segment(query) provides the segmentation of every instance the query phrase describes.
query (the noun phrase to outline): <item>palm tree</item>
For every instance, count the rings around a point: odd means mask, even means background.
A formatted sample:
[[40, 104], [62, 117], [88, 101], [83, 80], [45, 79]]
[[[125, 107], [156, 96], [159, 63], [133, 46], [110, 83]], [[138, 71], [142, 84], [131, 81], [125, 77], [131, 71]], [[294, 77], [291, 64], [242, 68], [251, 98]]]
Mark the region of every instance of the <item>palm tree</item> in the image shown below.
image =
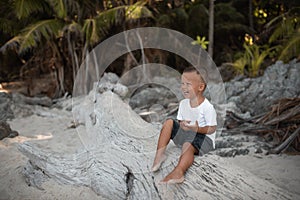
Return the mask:
[[277, 46], [279, 50], [279, 55], [278, 59], [285, 61], [287, 61], [291, 59], [296, 57], [300, 58], [299, 56], [300, 54], [300, 26], [299, 24], [300, 18], [298, 14], [300, 10], [300, 7], [295, 7], [273, 19], [268, 23], [266, 25], [266, 29], [273, 30], [271, 35], [269, 39], [269, 43]]
[[249, 2], [249, 14], [248, 12], [249, 23], [250, 29], [254, 31], [253, 15], [253, 4], [252, 0], [249, 0], [248, 4]]
[[250, 33], [252, 32], [249, 27], [246, 23], [246, 18], [236, 8], [232, 6], [232, 3], [219, 3], [214, 6], [214, 11], [215, 15], [214, 16], [215, 21], [214, 26], [214, 46], [215, 52], [219, 52], [214, 57], [214, 59], [217, 64], [226, 61], [232, 61], [234, 60], [233, 56], [236, 52], [241, 50], [243, 48], [242, 43], [243, 45], [243, 38], [246, 33]]
[[108, 36], [110, 30], [113, 25], [118, 25], [141, 18], [148, 17], [152, 17], [151, 11], [146, 7], [147, 1], [138, 1], [130, 5], [116, 4], [115, 6], [108, 4], [116, 1], [109, 1], [87, 0], [83, 1], [77, 0], [12, 0], [10, 4], [14, 10], [17, 18], [24, 21], [28, 20], [32, 16], [37, 16], [37, 19], [31, 22], [1, 47], [1, 51], [5, 51], [9, 49], [16, 49], [20, 56], [31, 53], [34, 55], [28, 60], [24, 66], [31, 68], [30, 63], [37, 59], [47, 62], [42, 58], [47, 57], [48, 71], [53, 72], [54, 76], [57, 81], [57, 88], [55, 96], [60, 96], [67, 91], [71, 92], [76, 73], [79, 67], [89, 50]]
[[213, 57], [213, 51], [214, 35], [214, 0], [210, 0], [209, 3], [209, 43], [208, 52], [211, 57], [212, 59]]

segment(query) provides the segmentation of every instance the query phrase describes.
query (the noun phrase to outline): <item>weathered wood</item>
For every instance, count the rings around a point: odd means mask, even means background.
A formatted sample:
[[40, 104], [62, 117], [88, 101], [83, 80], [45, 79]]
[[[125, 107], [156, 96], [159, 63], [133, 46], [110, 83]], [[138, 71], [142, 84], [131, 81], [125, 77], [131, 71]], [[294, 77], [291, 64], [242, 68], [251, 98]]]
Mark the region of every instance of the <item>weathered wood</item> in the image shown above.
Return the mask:
[[296, 138], [299, 136], [300, 132], [300, 127], [298, 127], [288, 138], [277, 147], [269, 151], [269, 153], [276, 154], [280, 153], [289, 147], [290, 145], [295, 139]]
[[284, 98], [286, 99], [281, 99], [274, 103], [270, 112], [267, 113], [259, 120], [256, 122], [271, 125], [275, 125], [279, 123], [280, 122], [284, 122], [288, 120], [300, 120], [300, 114], [299, 116], [300, 110], [300, 105], [299, 107], [300, 102], [300, 98]]
[[[90, 187], [98, 194], [109, 199], [187, 199], [199, 199], [200, 197], [204, 199], [259, 199], [263, 198], [282, 199], [292, 198], [281, 189], [270, 183], [257, 177], [246, 171], [228, 163], [223, 159], [217, 156], [213, 155], [201, 158], [196, 158], [193, 165], [186, 174], [186, 181], [180, 185], [161, 185], [157, 183], [169, 172], [170, 172], [176, 163], [180, 151], [175, 147], [170, 148], [169, 157], [162, 167], [160, 172], [153, 174], [143, 167], [150, 167], [151, 160], [145, 158], [141, 158], [133, 163], [125, 163], [129, 160], [125, 158], [119, 160], [118, 151], [106, 152], [98, 152], [91, 155], [88, 152], [76, 155], [57, 155], [51, 152], [47, 152], [24, 143], [20, 149], [32, 161], [28, 164], [33, 166], [32, 171], [27, 173], [38, 175], [30, 182], [37, 182], [41, 179], [44, 179], [44, 174], [63, 184], [67, 184], [82, 185]], [[264, 191], [272, 191], [272, 193], [267, 193]], [[134, 165], [140, 168], [132, 168]], [[37, 178], [40, 174], [43, 178]]]
[[42, 97], [28, 97], [21, 94], [16, 93], [14, 94], [13, 95], [14, 100], [20, 102], [31, 105], [39, 105], [49, 107], [53, 104], [51, 99], [50, 98], [46, 96]]
[[[279, 153], [286, 149], [291, 145], [296, 151], [300, 152], [300, 134], [293, 135], [293, 130], [299, 128], [300, 124], [300, 98], [285, 98], [277, 101], [272, 107], [270, 112], [262, 114], [264, 116], [257, 116], [250, 119], [244, 119], [234, 114], [229, 112], [228, 115], [227, 127], [230, 133], [242, 133], [258, 135], [265, 135], [272, 134], [273, 139], [277, 143], [282, 143], [279, 146], [269, 152], [272, 153]], [[290, 138], [287, 141], [286, 138]]]
[[8, 123], [4, 121], [0, 121], [0, 140], [1, 140], [6, 137], [11, 137], [9, 138], [15, 137], [19, 135], [18, 132], [11, 129], [9, 124]]
[[[161, 185], [157, 183], [172, 170], [177, 163], [181, 150], [171, 144], [167, 150], [168, 157], [162, 166], [161, 170], [157, 173], [150, 172], [155, 151], [159, 131], [152, 125], [144, 121], [113, 93], [106, 92], [94, 98], [92, 93], [87, 97], [84, 102], [75, 109], [74, 114], [85, 115], [77, 118], [85, 119], [86, 131], [82, 131], [79, 135], [85, 147], [71, 154], [56, 153], [48, 149], [43, 149], [29, 142], [25, 142], [19, 146], [19, 150], [30, 159], [24, 172], [27, 182], [42, 188], [41, 182], [47, 178], [51, 178], [63, 184], [85, 185], [92, 188], [97, 194], [106, 199], [229, 199], [288, 199], [292, 197], [275, 185], [229, 163], [224, 159], [215, 155], [210, 155], [203, 157], [196, 157], [193, 165], [186, 174], [184, 183], [179, 185]], [[86, 112], [79, 112], [81, 108]]]

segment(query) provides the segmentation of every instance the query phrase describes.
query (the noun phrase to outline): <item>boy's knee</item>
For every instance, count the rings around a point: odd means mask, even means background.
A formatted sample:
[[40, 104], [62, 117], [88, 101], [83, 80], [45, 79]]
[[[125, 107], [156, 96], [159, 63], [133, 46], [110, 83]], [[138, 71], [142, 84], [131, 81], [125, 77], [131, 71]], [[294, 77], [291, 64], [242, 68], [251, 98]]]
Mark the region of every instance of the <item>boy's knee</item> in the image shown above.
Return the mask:
[[184, 142], [182, 146], [182, 148], [187, 148], [192, 146], [191, 142]]
[[168, 119], [164, 122], [164, 126], [173, 126], [173, 120], [172, 119]]
[[193, 144], [189, 142], [185, 142], [182, 146], [182, 150], [185, 151], [190, 151], [194, 153], [197, 153], [197, 149], [192, 145]]

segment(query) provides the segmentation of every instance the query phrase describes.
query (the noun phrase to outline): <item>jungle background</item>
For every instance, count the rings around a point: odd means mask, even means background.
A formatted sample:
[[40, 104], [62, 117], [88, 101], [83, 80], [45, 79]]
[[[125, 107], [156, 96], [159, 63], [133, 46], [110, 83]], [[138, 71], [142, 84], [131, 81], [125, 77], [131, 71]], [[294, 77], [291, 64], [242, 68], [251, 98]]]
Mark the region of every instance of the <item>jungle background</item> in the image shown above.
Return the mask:
[[[168, 28], [176, 30], [189, 36], [195, 40], [194, 44], [206, 49], [220, 68], [225, 82], [236, 75], [255, 77], [262, 75], [265, 68], [279, 60], [286, 62], [300, 58], [300, 31], [299, 20], [300, 2], [295, 0], [201, 0], [179, 1], [153, 0], [143, 1], [125, 0], [121, 1], [79, 0], [0, 0], [0, 82], [2, 88], [11, 89], [17, 89], [22, 93], [29, 96], [39, 96], [46, 95], [52, 98], [57, 98], [67, 94], [72, 94], [73, 82], [81, 63], [89, 51], [106, 39], [122, 31], [138, 27], [147, 27], [151, 26]], [[162, 63], [181, 71], [187, 65], [186, 61], [176, 55], [156, 49], [144, 49], [147, 62]], [[108, 71], [121, 75], [139, 64], [141, 57], [141, 51], [135, 51], [130, 54], [124, 55], [111, 64]]]
[[[300, 31], [299, 22], [300, 0], [201, 0], [179, 1], [151, 0], [145, 1], [55, 0], [0, 0], [0, 195], [1, 199], [103, 199], [112, 198], [131, 199], [171, 197], [197, 199], [201, 196], [211, 199], [227, 197], [233, 199], [300, 199], [300, 177], [295, 175], [300, 173]], [[172, 151], [161, 172], [155, 176], [151, 173], [134, 173], [144, 171], [140, 166], [152, 166], [153, 157], [135, 153], [145, 151], [150, 145], [155, 149], [160, 128], [166, 119], [176, 117], [179, 104], [177, 96], [168, 87], [181, 88], [177, 79], [158, 77], [162, 84], [144, 85], [133, 93], [128, 92], [129, 88], [119, 82], [124, 73], [143, 63], [159, 63], [172, 67], [180, 72], [189, 64], [182, 58], [172, 53], [156, 49], [148, 49], [133, 51], [118, 58], [106, 70], [114, 73], [104, 73], [97, 85], [91, 84], [97, 93], [90, 92], [88, 96], [77, 96], [73, 88], [75, 77], [86, 55], [97, 45], [115, 34], [138, 27], [163, 27], [176, 30], [193, 38], [192, 45], [199, 45], [207, 51], [215, 62], [225, 83], [226, 103], [214, 107], [227, 112], [220, 116], [224, 121], [217, 133], [215, 150], [205, 157], [199, 157], [187, 173], [186, 185], [159, 189], [157, 183], [163, 173], [169, 173], [181, 151]], [[97, 151], [90, 161], [72, 162], [88, 149], [92, 145]], [[135, 137], [135, 133], [146, 134], [141, 141]], [[147, 126], [135, 126], [142, 123], [140, 117], [147, 122]], [[127, 102], [134, 112], [127, 113]], [[101, 139], [112, 140], [104, 145]], [[143, 145], [144, 137], [150, 142]], [[106, 98], [113, 93], [114, 99]]]

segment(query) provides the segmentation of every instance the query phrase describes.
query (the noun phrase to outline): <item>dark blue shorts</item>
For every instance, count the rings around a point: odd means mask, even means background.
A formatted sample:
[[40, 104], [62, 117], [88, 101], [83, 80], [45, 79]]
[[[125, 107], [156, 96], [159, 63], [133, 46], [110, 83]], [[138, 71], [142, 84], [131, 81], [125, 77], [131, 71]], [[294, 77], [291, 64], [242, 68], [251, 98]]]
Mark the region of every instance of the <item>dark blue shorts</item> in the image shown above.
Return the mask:
[[171, 136], [171, 138], [175, 144], [176, 145], [180, 147], [185, 143], [187, 142], [192, 144], [198, 151], [197, 155], [203, 155], [214, 149], [212, 140], [207, 136], [204, 134], [194, 133], [196, 132], [190, 131], [185, 131], [182, 129], [181, 129], [179, 124], [177, 120], [172, 119], [173, 121], [173, 126]]

